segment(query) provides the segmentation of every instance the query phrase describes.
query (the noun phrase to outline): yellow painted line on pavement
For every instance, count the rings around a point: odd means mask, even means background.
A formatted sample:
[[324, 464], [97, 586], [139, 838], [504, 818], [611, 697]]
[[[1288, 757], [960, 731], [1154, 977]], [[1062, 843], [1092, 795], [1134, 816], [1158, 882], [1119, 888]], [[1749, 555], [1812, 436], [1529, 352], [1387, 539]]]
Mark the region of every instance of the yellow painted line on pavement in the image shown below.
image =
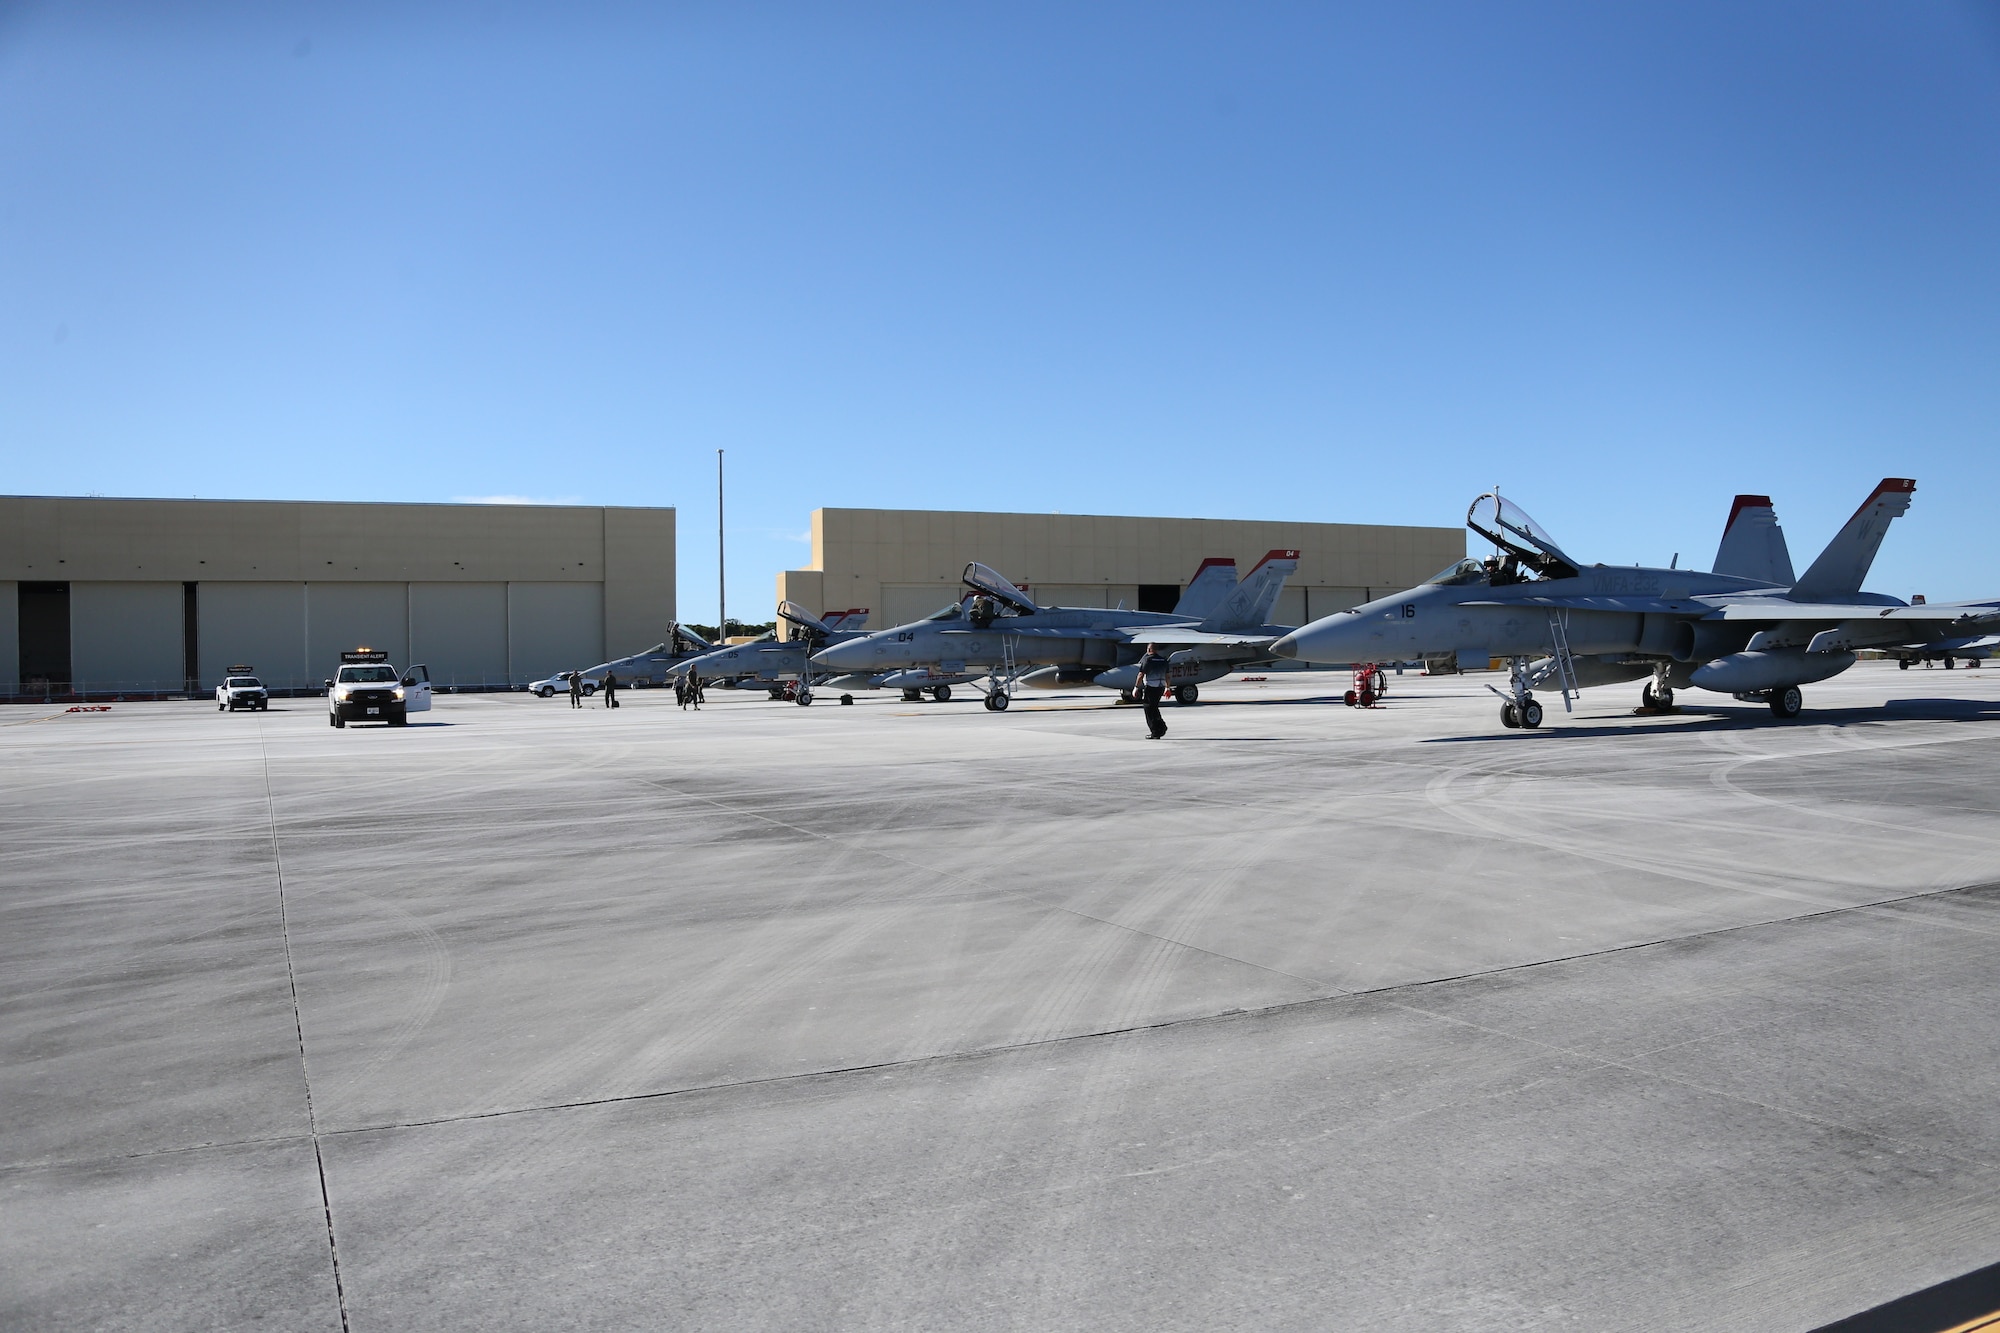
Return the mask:
[[1988, 1330], [2000, 1330], [2000, 1309], [1944, 1330], [1939, 1333], [1984, 1333]]

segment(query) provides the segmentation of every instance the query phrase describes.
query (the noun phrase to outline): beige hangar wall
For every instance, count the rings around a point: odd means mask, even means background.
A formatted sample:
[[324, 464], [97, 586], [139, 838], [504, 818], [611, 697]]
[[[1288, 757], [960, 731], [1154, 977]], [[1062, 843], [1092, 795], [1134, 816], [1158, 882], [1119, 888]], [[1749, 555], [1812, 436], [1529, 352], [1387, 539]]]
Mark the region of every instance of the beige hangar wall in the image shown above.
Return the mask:
[[812, 517], [813, 567], [779, 574], [778, 592], [817, 611], [868, 606], [871, 629], [907, 622], [957, 599], [961, 571], [968, 560], [980, 560], [1025, 586], [1045, 604], [1137, 607], [1141, 585], [1186, 585], [1206, 557], [1232, 557], [1243, 575], [1271, 549], [1298, 549], [1302, 563], [1278, 600], [1277, 622], [1297, 625], [1416, 583], [1465, 555], [1466, 537], [1461, 528], [1108, 516], [840, 509], [820, 509]]
[[527, 680], [644, 649], [667, 638], [676, 610], [675, 510], [622, 507], [363, 504], [274, 501], [209, 501], [0, 496], [0, 695], [19, 690], [19, 582], [60, 582], [70, 586], [70, 675], [87, 689], [114, 680], [138, 690], [179, 692], [185, 665], [183, 583], [195, 583], [195, 658], [202, 689], [212, 688], [230, 664], [247, 663], [276, 688], [312, 688], [335, 668], [340, 650], [365, 645], [386, 650], [397, 664], [425, 660], [435, 681], [490, 686]]

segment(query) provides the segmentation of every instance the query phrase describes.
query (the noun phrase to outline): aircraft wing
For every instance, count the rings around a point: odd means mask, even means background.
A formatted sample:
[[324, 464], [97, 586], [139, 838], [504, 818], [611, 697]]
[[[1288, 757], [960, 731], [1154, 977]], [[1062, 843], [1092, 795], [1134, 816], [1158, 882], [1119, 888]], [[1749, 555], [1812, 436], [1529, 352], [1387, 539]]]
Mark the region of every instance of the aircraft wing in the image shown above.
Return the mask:
[[1828, 621], [1851, 621], [1901, 623], [1914, 622], [1921, 625], [2000, 623], [2000, 606], [1989, 604], [1927, 604], [1914, 606], [1794, 602], [1782, 599], [1759, 599], [1724, 604], [1705, 618], [1739, 622]]
[[1259, 648], [1274, 642], [1282, 635], [1274, 634], [1238, 634], [1204, 631], [1190, 627], [1182, 628], [1133, 627], [1117, 631], [1124, 636], [1129, 636], [1133, 643], [1183, 646], [1217, 646]]
[[995, 634], [1034, 639], [1076, 639], [1085, 638], [1123, 640], [1127, 632], [1113, 629], [1089, 627], [1063, 628], [1010, 628], [1002, 621], [996, 621], [984, 629], [970, 627], [947, 629], [937, 632], [943, 636], [970, 636]]
[[1624, 594], [1577, 594], [1563, 595], [1530, 596], [1505, 600], [1469, 600], [1456, 605], [1475, 606], [1523, 607], [1552, 610], [1585, 610], [1633, 613], [1699, 615], [1709, 610], [1704, 604], [1687, 599], [1675, 600], [1652, 595]]

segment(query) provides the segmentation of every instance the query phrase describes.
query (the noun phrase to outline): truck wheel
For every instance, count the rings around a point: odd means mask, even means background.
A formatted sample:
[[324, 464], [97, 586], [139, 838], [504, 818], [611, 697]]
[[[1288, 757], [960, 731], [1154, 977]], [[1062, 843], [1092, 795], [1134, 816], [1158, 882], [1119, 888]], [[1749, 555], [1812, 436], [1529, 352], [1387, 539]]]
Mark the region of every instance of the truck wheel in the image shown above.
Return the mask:
[[399, 727], [407, 725], [407, 714], [392, 714], [387, 719], [388, 726]]
[[545, 686], [536, 691], [537, 696], [543, 699], [547, 699], [553, 696], [553, 689]]
[[330, 724], [337, 728], [344, 728], [346, 724], [344, 717], [337, 712], [330, 713]]

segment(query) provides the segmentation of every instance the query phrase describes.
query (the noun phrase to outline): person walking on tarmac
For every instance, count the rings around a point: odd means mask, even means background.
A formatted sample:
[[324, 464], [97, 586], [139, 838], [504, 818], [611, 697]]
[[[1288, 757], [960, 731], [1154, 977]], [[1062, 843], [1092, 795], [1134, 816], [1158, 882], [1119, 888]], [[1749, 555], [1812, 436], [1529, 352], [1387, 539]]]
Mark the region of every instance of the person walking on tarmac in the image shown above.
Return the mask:
[[620, 706], [616, 698], [617, 682], [614, 674], [607, 672], [603, 685], [603, 706], [608, 709], [613, 709]]
[[580, 709], [583, 705], [583, 682], [581, 672], [572, 670], [569, 674], [569, 688], [571, 705], [573, 709]]
[[1149, 643], [1138, 665], [1144, 712], [1151, 740], [1162, 738], [1168, 729], [1160, 710], [1160, 703], [1166, 689], [1168, 677], [1168, 657], [1160, 652], [1158, 645]]

